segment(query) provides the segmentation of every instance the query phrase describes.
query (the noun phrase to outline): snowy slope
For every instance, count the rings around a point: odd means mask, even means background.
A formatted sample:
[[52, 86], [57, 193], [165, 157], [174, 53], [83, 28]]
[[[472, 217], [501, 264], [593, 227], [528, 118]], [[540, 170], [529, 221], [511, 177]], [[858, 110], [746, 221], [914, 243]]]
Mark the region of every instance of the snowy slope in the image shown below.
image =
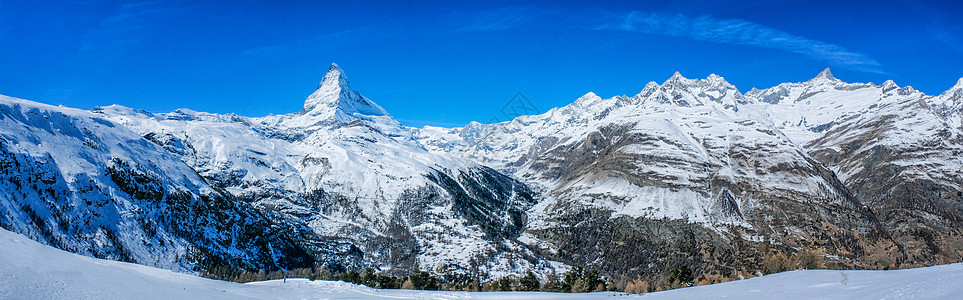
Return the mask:
[[963, 287], [952, 283], [963, 273], [963, 264], [958, 263], [924, 268], [886, 271], [814, 270], [792, 271], [720, 284], [693, 287], [654, 293], [644, 295], [643, 299], [957, 299], [963, 296]]
[[[41, 245], [23, 236], [0, 229], [0, 280], [0, 298], [7, 299], [284, 299], [600, 299], [626, 295], [614, 293], [562, 294], [535, 292], [443, 292], [396, 290], [378, 290], [342, 282], [312, 281], [301, 279], [277, 280], [244, 284], [211, 280], [133, 264], [95, 259], [65, 252]], [[627, 295], [632, 298], [653, 299], [810, 299], [814, 298], [837, 299], [954, 299], [963, 295], [963, 286], [952, 283], [963, 274], [963, 263], [917, 269], [888, 271], [795, 271], [732, 282], [639, 295]]]

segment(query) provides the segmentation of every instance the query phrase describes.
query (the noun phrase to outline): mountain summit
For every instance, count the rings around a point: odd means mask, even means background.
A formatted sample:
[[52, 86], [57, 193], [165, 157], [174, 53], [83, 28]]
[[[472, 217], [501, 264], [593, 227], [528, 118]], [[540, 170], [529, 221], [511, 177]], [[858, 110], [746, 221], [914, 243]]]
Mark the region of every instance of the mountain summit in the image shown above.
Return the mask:
[[303, 109], [299, 114], [315, 117], [320, 117], [325, 119], [336, 118], [340, 121], [349, 121], [355, 118], [367, 116], [384, 116], [388, 113], [380, 106], [350, 88], [348, 80], [341, 68], [336, 64], [332, 63], [322, 81], [317, 88], [306, 100]]
[[829, 68], [827, 68], [822, 71], [815, 77], [809, 80], [808, 82], [812, 82], [813, 83], [821, 81], [828, 81], [832, 82], [839, 81], [833, 75]]

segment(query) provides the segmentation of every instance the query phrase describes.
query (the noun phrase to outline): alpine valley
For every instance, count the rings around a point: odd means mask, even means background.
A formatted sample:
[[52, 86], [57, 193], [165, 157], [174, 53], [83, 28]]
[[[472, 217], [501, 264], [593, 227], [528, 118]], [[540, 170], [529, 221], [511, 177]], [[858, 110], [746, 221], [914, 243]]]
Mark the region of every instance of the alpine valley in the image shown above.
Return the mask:
[[811, 80], [742, 93], [719, 76], [690, 80], [677, 73], [662, 84], [650, 82], [636, 95], [603, 99], [592, 92], [563, 107], [497, 124], [472, 123], [462, 128], [405, 128], [378, 104], [351, 89], [346, 75], [334, 64], [297, 113], [259, 117], [213, 114], [181, 109], [165, 114], [114, 105], [78, 111], [0, 95], [0, 227], [70, 252], [185, 272], [207, 272], [221, 267], [252, 271], [321, 267], [337, 272], [370, 268], [400, 275], [418, 269], [452, 280], [490, 280], [533, 272], [544, 278], [580, 265], [615, 279], [663, 278], [681, 267], [703, 277], [818, 267], [870, 269], [903, 268], [963, 261], [963, 80], [936, 97], [888, 81], [882, 84], [842, 82], [826, 70]]

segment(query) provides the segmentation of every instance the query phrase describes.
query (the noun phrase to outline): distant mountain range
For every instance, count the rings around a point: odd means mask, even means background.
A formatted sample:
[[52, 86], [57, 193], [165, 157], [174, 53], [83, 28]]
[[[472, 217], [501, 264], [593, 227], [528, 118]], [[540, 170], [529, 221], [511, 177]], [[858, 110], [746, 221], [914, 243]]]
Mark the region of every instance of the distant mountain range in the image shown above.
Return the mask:
[[114, 105], [85, 111], [0, 96], [0, 227], [75, 253], [183, 271], [201, 271], [224, 267], [250, 270], [325, 266], [336, 271], [369, 268], [399, 273], [419, 269], [446, 276], [491, 279], [533, 271], [544, 276], [577, 265], [598, 269], [615, 278], [656, 277], [683, 266], [705, 276], [757, 270], [777, 271], [801, 260], [822, 266], [876, 269], [959, 262], [963, 255], [963, 80], [936, 97], [893, 83], [847, 83], [834, 78], [828, 69], [811, 80], [742, 93], [718, 75], [690, 80], [677, 73], [660, 85], [650, 81], [638, 95], [603, 99], [591, 92], [567, 106], [497, 124], [472, 123], [462, 128], [405, 128], [374, 102], [351, 89], [343, 70], [333, 64], [299, 113], [254, 118], [181, 110], [160, 114]]

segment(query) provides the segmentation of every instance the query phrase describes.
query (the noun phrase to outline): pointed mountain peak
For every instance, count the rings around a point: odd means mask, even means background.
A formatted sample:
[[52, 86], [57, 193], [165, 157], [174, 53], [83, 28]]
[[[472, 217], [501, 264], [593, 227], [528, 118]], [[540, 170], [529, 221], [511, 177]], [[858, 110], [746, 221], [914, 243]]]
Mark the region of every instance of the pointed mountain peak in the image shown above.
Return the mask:
[[304, 114], [312, 116], [320, 116], [325, 118], [336, 116], [340, 118], [347, 117], [357, 117], [356, 115], [380, 116], [388, 114], [382, 108], [359, 93], [351, 89], [347, 78], [341, 68], [336, 64], [331, 64], [318, 87], [306, 100], [303, 108], [300, 114]]
[[880, 87], [882, 88], [884, 92], [888, 92], [888, 91], [899, 88], [899, 86], [892, 80], [886, 80]]
[[814, 78], [809, 80], [808, 82], [813, 82], [826, 80], [831, 81], [837, 81], [839, 80], [835, 78], [831, 72], [829, 68], [826, 68], [815, 77]]
[[601, 97], [597, 95], [593, 92], [589, 92], [579, 98], [574, 102], [582, 104], [588, 104], [593, 103], [599, 100], [601, 100]]
[[823, 78], [833, 80], [837, 79], [833, 76], [833, 75], [830, 69], [831, 68], [827, 68], [825, 69], [817, 75], [817, 78]]
[[680, 72], [676, 71], [670, 78], [663, 83], [663, 88], [673, 88], [684, 87], [689, 84], [693, 81], [699, 81], [697, 80], [691, 80], [684, 77]]
[[651, 81], [650, 80], [643, 88], [639, 93], [632, 97], [638, 99], [639, 99], [650, 96], [651, 95], [656, 92], [659, 88], [659, 84], [657, 82]]
[[950, 98], [953, 102], [959, 102], [959, 106], [960, 104], [963, 109], [963, 78], [960, 78], [954, 86], [940, 94], [941, 97], [946, 97]]
[[716, 86], [729, 87], [735, 89], [735, 86], [734, 86], [727, 81], [724, 77], [715, 74], [711, 74], [704, 80], [712, 86]]
[[656, 82], [654, 81], [650, 81], [644, 87], [643, 86], [642, 93], [646, 93], [646, 92], [650, 93], [658, 89], [660, 85]]
[[580, 99], [601, 98], [598, 95], [591, 91], [587, 93], [579, 98]]
[[329, 66], [327, 73], [324, 76], [321, 83], [319, 84], [318, 89], [322, 89], [322, 87], [327, 86], [331, 86], [336, 85], [344, 89], [350, 90], [349, 83], [347, 78], [344, 74], [341, 68], [337, 64], [333, 63]]

